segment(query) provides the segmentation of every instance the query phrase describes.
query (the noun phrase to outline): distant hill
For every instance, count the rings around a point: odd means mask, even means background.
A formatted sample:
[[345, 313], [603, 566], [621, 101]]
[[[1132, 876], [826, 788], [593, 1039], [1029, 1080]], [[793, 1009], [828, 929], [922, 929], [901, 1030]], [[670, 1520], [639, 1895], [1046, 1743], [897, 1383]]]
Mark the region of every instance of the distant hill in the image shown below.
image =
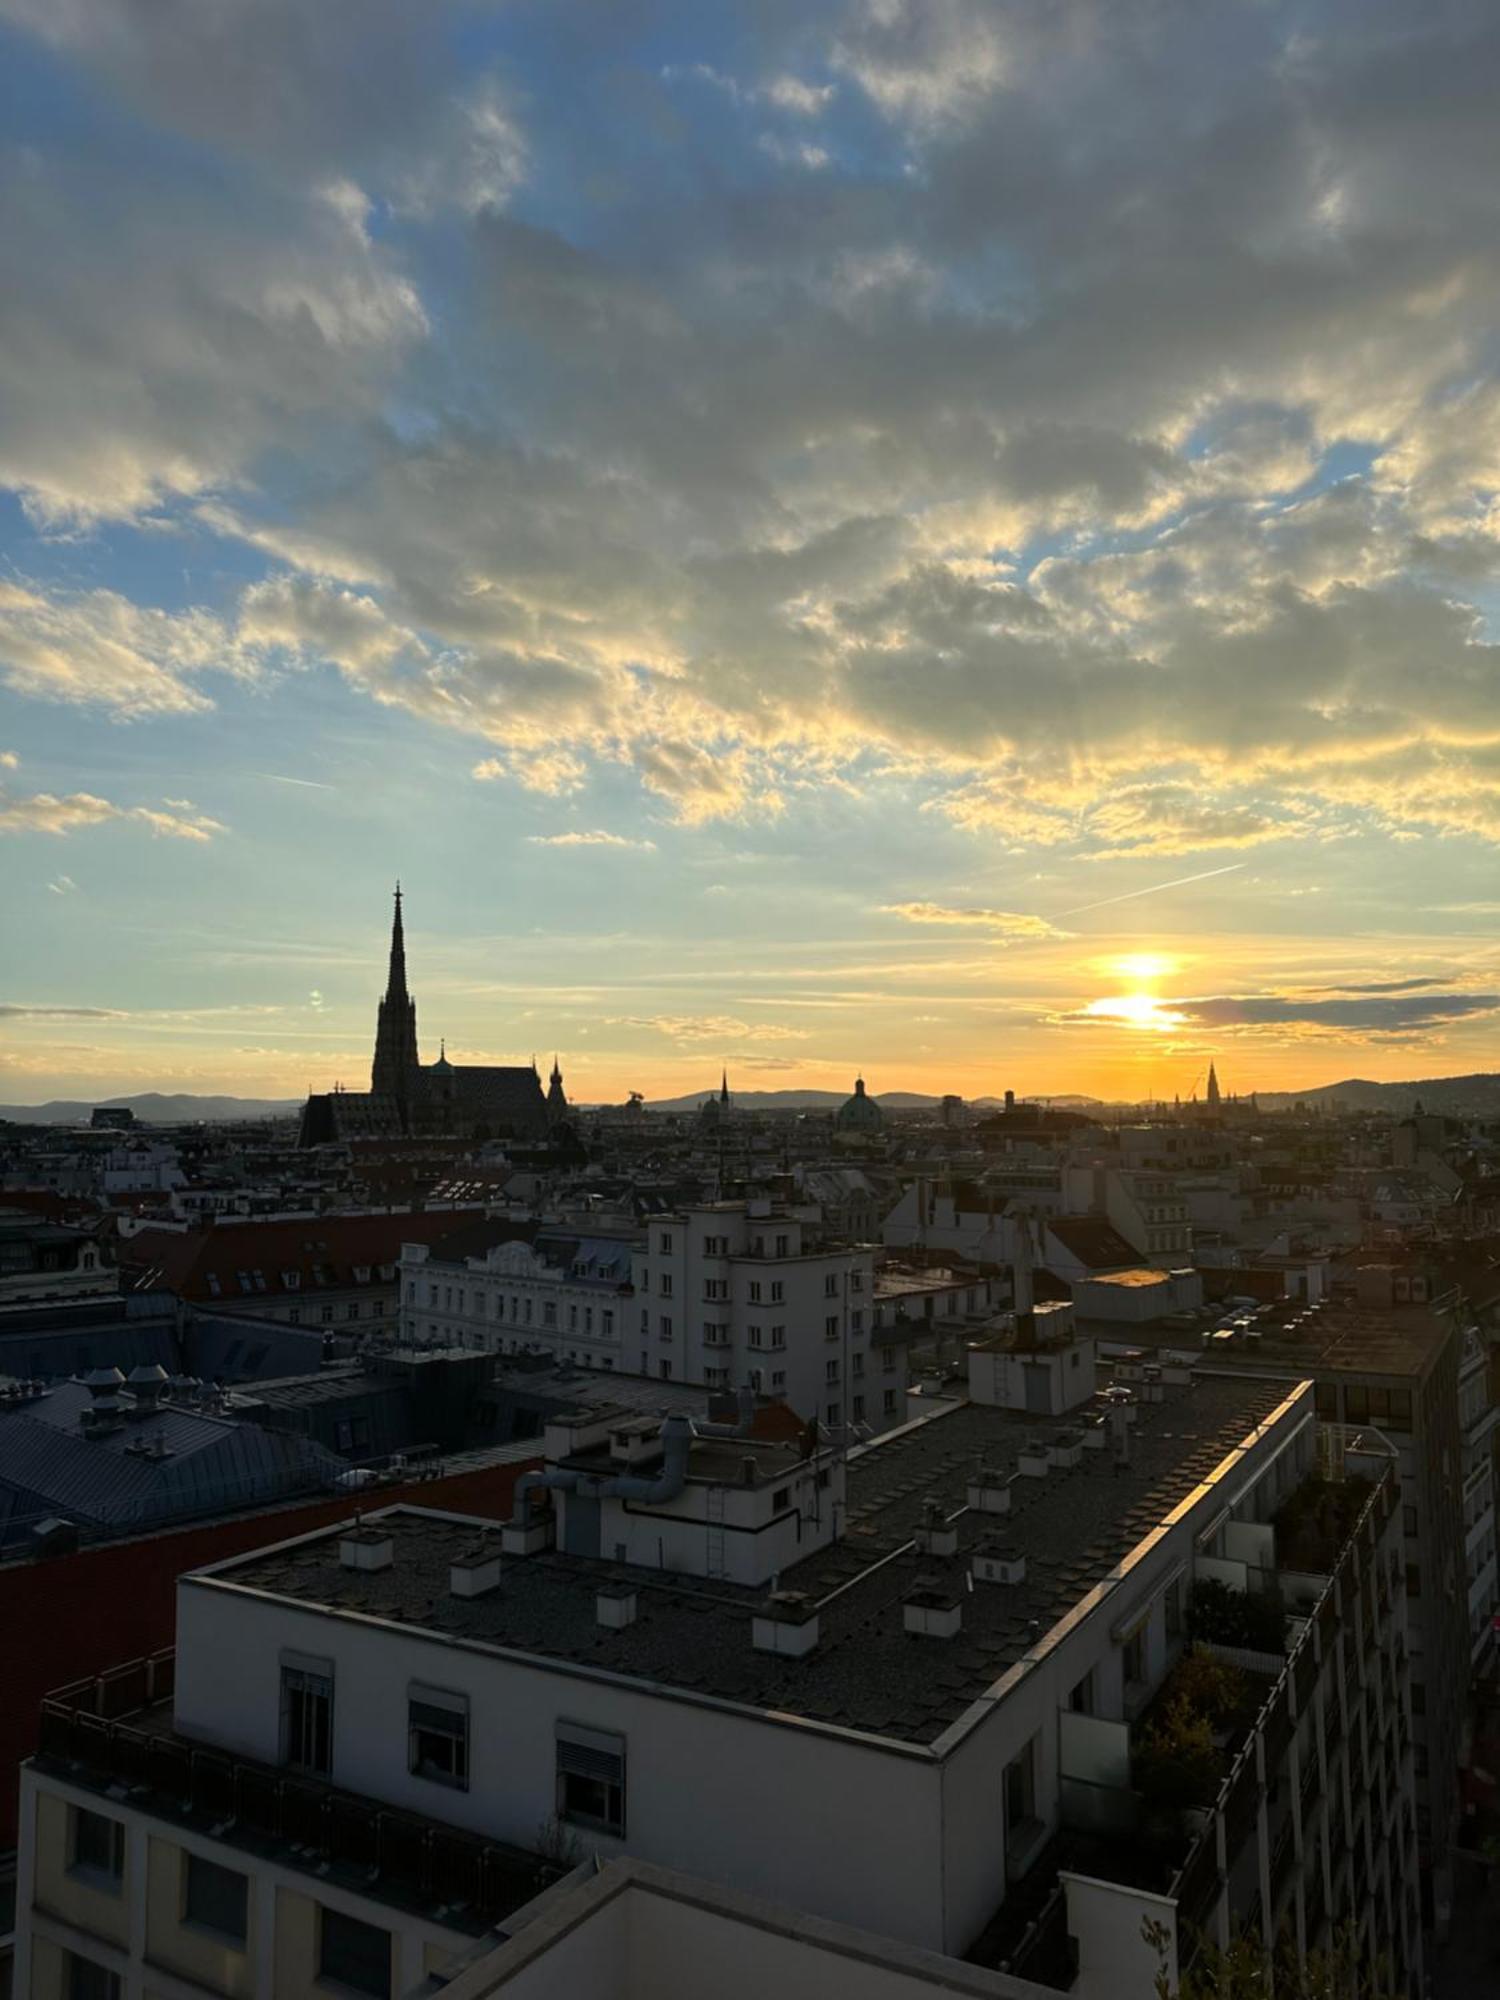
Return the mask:
[[[792, 1089], [775, 1091], [731, 1091], [733, 1105], [748, 1111], [837, 1110], [851, 1095], [847, 1090]], [[893, 1091], [871, 1096], [886, 1111], [936, 1110], [943, 1100], [938, 1095]], [[702, 1091], [664, 1100], [649, 1100], [646, 1108], [654, 1112], [675, 1113], [696, 1111], [707, 1098], [718, 1097], [718, 1086], [711, 1085]], [[1078, 1108], [1099, 1103], [1097, 1099], [1073, 1096], [1064, 1096], [1044, 1100], [1056, 1108]], [[1002, 1101], [990, 1096], [964, 1100], [972, 1109], [983, 1111], [1002, 1109]]]
[[91, 1100], [56, 1100], [33, 1106], [0, 1104], [0, 1119], [27, 1124], [69, 1125], [87, 1122], [94, 1108], [129, 1108], [140, 1123], [155, 1125], [215, 1123], [288, 1117], [301, 1111], [301, 1100], [261, 1100], [222, 1096], [148, 1093]]
[[1399, 1117], [1408, 1116], [1419, 1101], [1426, 1112], [1454, 1115], [1500, 1116], [1500, 1073], [1483, 1072], [1453, 1077], [1437, 1077], [1390, 1084], [1358, 1078], [1292, 1092], [1257, 1092], [1257, 1104], [1268, 1110], [1287, 1110], [1298, 1102], [1325, 1107], [1336, 1101], [1347, 1111], [1380, 1112]]

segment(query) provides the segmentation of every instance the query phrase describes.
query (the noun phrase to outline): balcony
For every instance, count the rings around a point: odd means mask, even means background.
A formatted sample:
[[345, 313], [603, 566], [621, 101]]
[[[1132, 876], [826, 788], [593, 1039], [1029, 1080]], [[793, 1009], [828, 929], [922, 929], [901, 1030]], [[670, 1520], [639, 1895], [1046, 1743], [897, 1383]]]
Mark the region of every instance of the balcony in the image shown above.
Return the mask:
[[441, 1908], [443, 1925], [479, 1934], [503, 1921], [568, 1871], [550, 1860], [436, 1821], [381, 1805], [322, 1781], [223, 1753], [174, 1733], [171, 1712], [172, 1655], [165, 1653], [61, 1690], [42, 1703], [38, 1761], [71, 1781], [118, 1797], [123, 1789], [138, 1809], [262, 1853], [270, 1841], [280, 1864], [359, 1889], [401, 1908], [428, 1912]]

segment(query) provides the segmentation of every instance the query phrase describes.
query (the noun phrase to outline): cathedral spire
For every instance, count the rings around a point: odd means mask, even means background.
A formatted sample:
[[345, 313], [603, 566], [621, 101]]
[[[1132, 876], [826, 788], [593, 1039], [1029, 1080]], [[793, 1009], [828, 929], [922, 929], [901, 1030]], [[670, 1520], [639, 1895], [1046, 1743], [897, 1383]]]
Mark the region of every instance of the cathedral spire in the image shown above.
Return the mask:
[[407, 987], [401, 888], [398, 880], [395, 890], [387, 989], [379, 1005], [372, 1073], [372, 1090], [393, 1099], [401, 1130], [410, 1130], [418, 1083], [419, 1061], [414, 1000]]
[[394, 910], [390, 948], [387, 999], [405, 998], [407, 993], [403, 919], [402, 914], [402, 891], [398, 878], [394, 893]]
[[1218, 1108], [1221, 1101], [1221, 1093], [1214, 1064], [1211, 1060], [1207, 1083], [1207, 1103], [1212, 1107]]

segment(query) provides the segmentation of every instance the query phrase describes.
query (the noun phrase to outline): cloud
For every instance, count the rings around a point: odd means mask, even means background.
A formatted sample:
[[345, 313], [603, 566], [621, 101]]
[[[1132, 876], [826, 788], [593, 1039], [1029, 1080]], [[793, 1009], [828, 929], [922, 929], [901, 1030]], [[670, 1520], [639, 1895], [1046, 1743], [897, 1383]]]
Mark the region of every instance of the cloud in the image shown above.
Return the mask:
[[64, 1019], [85, 1019], [120, 1020], [130, 1018], [123, 1010], [89, 1007], [25, 1005], [12, 1003], [0, 1003], [0, 1018], [49, 1020]]
[[9, 769], [15, 769], [19, 767], [20, 759], [16, 752], [8, 751], [0, 751], [0, 768]]
[[158, 836], [204, 843], [226, 830], [222, 823], [200, 812], [189, 815], [165, 812], [142, 806], [125, 807], [93, 794], [81, 792], [63, 796], [44, 793], [18, 797], [0, 792], [0, 833], [42, 833], [61, 836], [109, 822], [132, 822], [146, 826]]
[[811, 1032], [770, 1023], [751, 1024], [734, 1016], [720, 1015], [702, 1016], [654, 1015], [611, 1017], [606, 1025], [653, 1028], [683, 1046], [713, 1043], [727, 1046], [740, 1043], [790, 1042], [811, 1039]]
[[[1233, 35], [1166, 31], [1148, 0], [995, 9], [976, 0], [854, 0], [833, 10], [738, 9], [708, 47], [690, 9], [661, 37], [624, 9], [606, 34], [571, 0], [554, 9], [565, 65], [524, 66], [524, 23], [395, 5], [197, 9], [184, 0], [6, 0], [8, 14], [70, 80], [150, 135], [129, 164], [87, 144], [34, 152], [8, 180], [3, 223], [24, 279], [0, 300], [0, 475], [49, 531], [118, 517], [237, 542], [228, 572], [261, 566], [236, 607], [132, 615], [123, 600], [23, 586], [0, 661], [18, 692], [136, 715], [201, 714], [218, 673], [330, 664], [362, 698], [471, 743], [475, 774], [559, 797], [625, 770], [679, 824], [776, 818], [840, 785], [1007, 852], [1044, 847], [1095, 859], [1233, 853], [1368, 834], [1500, 842], [1497, 650], [1486, 610], [1500, 564], [1500, 243], [1492, 152], [1500, 18], [1483, 0], [1412, 9], [1314, 0], [1294, 39], [1281, 9], [1238, 9]], [[179, 172], [184, 137], [206, 170]]]
[[1317, 997], [1295, 992], [1161, 998], [1133, 995], [1099, 1001], [1051, 1018], [1056, 1025], [1098, 1025], [1103, 1021], [1154, 1032], [1227, 1033], [1295, 1040], [1322, 1038], [1373, 1043], [1427, 1041], [1443, 1028], [1500, 1014], [1500, 994], [1476, 992], [1398, 992], [1391, 990], [1435, 983], [1415, 980], [1389, 983], [1391, 987], [1355, 985], [1332, 997]]
[[550, 835], [527, 835], [527, 844], [549, 847], [599, 847], [650, 852], [656, 852], [656, 843], [649, 839], [632, 838], [602, 830], [588, 831], [571, 831]]
[[77, 893], [78, 885], [71, 877], [65, 874], [60, 874], [55, 878], [48, 882], [47, 886], [50, 893], [61, 896]]
[[1014, 941], [1066, 938], [1069, 934], [1042, 918], [1032, 915], [979, 907], [952, 907], [924, 901], [879, 906], [882, 913], [898, 916], [911, 923], [947, 926], [970, 926], [982, 928], [994, 934], [996, 940]]

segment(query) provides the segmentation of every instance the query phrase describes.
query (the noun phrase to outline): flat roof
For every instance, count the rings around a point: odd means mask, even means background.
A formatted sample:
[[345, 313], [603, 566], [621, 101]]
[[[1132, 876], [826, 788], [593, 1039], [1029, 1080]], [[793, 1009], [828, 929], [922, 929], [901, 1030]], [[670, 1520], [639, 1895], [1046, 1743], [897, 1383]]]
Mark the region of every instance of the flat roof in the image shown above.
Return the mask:
[[[848, 1460], [845, 1536], [780, 1575], [781, 1587], [807, 1593], [820, 1602], [820, 1640], [812, 1654], [792, 1660], [753, 1649], [749, 1624], [765, 1593], [706, 1579], [551, 1552], [506, 1560], [500, 1589], [473, 1600], [449, 1595], [449, 1564], [475, 1541], [474, 1522], [402, 1508], [381, 1516], [396, 1543], [391, 1567], [370, 1573], [340, 1566], [338, 1529], [218, 1565], [203, 1582], [258, 1592], [329, 1612], [382, 1620], [466, 1644], [518, 1652], [837, 1728], [857, 1730], [911, 1746], [931, 1746], [1295, 1393], [1286, 1384], [1252, 1377], [1206, 1376], [1137, 1407], [1129, 1464], [1117, 1470], [1110, 1450], [1084, 1450], [1079, 1465], [1016, 1481], [1009, 1514], [959, 1512], [957, 1555], [936, 1559], [909, 1547], [928, 1500], [940, 1501], [945, 1514], [965, 1509], [969, 1477], [978, 1465], [1014, 1473], [1022, 1447], [1055, 1436], [1083, 1413], [1044, 1421], [976, 1404], [959, 1404], [864, 1447]], [[964, 1592], [964, 1628], [954, 1639], [917, 1641], [905, 1631], [902, 1601], [921, 1579]], [[974, 1544], [997, 1533], [1027, 1556], [1024, 1584], [965, 1588]], [[598, 1626], [594, 1599], [601, 1586], [623, 1580], [637, 1590], [638, 1618], [620, 1631]]]
[[1292, 1298], [1280, 1298], [1239, 1311], [1207, 1309], [1193, 1326], [1167, 1319], [1141, 1323], [1081, 1321], [1096, 1339], [1187, 1350], [1202, 1350], [1202, 1333], [1228, 1331], [1230, 1322], [1243, 1322], [1234, 1338], [1209, 1344], [1217, 1366], [1276, 1369], [1283, 1375], [1368, 1375], [1422, 1378], [1453, 1334], [1453, 1323], [1425, 1304], [1371, 1305], [1349, 1300], [1326, 1299], [1312, 1304]]

